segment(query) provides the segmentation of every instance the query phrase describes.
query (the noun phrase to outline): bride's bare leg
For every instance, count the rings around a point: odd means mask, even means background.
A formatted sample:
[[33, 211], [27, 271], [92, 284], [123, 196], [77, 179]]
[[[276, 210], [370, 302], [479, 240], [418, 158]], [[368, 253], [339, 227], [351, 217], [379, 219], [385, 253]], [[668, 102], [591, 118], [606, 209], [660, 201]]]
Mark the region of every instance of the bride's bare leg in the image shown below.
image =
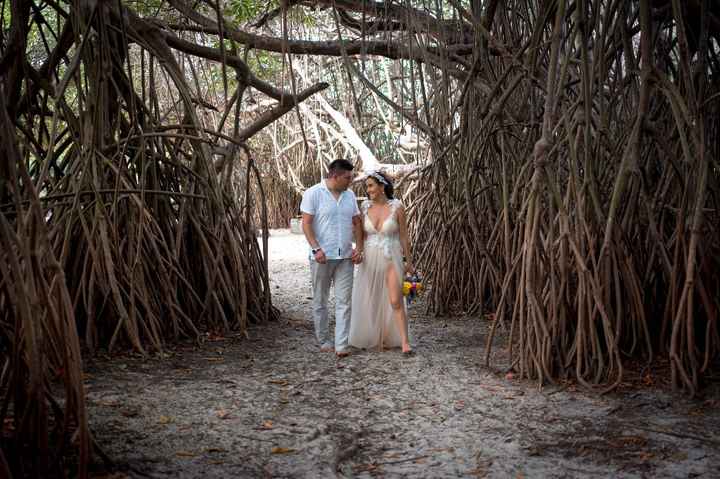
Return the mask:
[[396, 268], [391, 265], [387, 268], [386, 277], [386, 283], [388, 290], [389, 298], [393, 311], [394, 320], [401, 336], [402, 346], [402, 351], [407, 352], [411, 350], [408, 337], [408, 333], [407, 318], [403, 302], [401, 283]]

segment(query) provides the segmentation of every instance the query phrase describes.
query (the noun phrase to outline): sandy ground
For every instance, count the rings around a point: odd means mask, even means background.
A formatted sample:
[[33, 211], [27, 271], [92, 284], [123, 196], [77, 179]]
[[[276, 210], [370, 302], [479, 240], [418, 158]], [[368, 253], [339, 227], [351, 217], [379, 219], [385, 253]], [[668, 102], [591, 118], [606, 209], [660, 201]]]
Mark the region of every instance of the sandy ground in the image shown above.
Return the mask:
[[[398, 352], [357, 352], [340, 361], [332, 354], [317, 351], [309, 314], [309, 279], [304, 239], [281, 229], [272, 233], [270, 244], [270, 265], [275, 304], [283, 313], [279, 321], [250, 328], [249, 337], [208, 338], [203, 344], [181, 344], [152, 359], [129, 356], [94, 360], [88, 367], [87, 389], [91, 427], [101, 448], [117, 462], [114, 478], [129, 477], [489, 477], [720, 477], [720, 402], [715, 385], [707, 389], [703, 398], [692, 399], [638, 382], [610, 395], [599, 396], [576, 390], [573, 386], [537, 388], [537, 384], [506, 377], [504, 371], [485, 368], [482, 364], [488, 322], [480, 318], [458, 317], [441, 319], [425, 317], [421, 300], [410, 308], [412, 340], [418, 354], [406, 359]], [[503, 364], [501, 348], [497, 348], [495, 364]]]

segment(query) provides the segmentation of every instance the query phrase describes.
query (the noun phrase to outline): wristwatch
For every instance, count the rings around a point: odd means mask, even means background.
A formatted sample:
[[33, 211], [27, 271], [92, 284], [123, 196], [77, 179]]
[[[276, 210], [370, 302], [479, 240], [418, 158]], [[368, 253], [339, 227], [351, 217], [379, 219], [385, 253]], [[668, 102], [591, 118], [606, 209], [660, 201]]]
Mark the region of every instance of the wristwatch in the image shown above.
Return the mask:
[[316, 248], [311, 249], [312, 254], [314, 255], [318, 252], [322, 250], [322, 248], [320, 247]]

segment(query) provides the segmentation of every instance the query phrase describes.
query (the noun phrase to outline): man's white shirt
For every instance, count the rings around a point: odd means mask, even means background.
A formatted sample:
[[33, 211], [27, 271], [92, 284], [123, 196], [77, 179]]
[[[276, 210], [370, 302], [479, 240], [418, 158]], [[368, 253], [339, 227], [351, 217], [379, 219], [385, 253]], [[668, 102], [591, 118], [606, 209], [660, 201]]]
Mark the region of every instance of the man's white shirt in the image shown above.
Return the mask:
[[342, 191], [337, 200], [327, 186], [325, 179], [304, 192], [300, 208], [302, 212], [313, 216], [312, 227], [318, 242], [328, 260], [350, 258], [352, 253], [353, 230], [352, 223], [353, 217], [360, 215], [356, 197], [352, 191], [348, 190]]

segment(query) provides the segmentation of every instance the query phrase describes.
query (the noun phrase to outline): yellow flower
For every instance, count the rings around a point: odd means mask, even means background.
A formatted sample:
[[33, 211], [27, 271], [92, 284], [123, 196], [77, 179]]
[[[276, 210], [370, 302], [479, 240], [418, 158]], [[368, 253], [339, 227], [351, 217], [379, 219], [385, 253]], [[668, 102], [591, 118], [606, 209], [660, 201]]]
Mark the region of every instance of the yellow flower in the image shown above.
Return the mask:
[[410, 282], [405, 281], [404, 283], [403, 281], [403, 295], [406, 296], [409, 294], [412, 286]]

